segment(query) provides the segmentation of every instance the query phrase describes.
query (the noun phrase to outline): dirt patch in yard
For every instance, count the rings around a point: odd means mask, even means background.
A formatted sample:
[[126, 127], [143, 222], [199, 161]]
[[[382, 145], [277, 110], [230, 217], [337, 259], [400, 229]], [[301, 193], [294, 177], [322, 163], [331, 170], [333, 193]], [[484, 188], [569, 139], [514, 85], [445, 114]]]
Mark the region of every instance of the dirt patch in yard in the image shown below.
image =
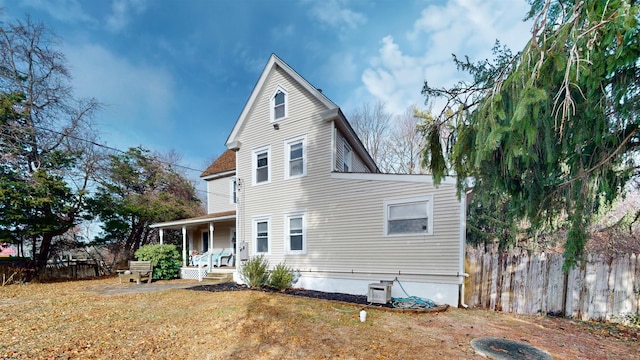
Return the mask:
[[[432, 313], [413, 313], [391, 312], [369, 307], [366, 323], [359, 322], [358, 312], [344, 312], [335, 310], [359, 310], [363, 305], [259, 291], [195, 291], [165, 287], [173, 282], [145, 284], [119, 284], [117, 278], [50, 284], [35, 284], [0, 287], [0, 358], [16, 359], [119, 358], [163, 359], [168, 358], [196, 359], [482, 359], [470, 345], [471, 340], [487, 336], [517, 340], [547, 351], [556, 359], [640, 359], [640, 338], [637, 331], [611, 324], [587, 323], [561, 318], [513, 315], [474, 309], [467, 310], [451, 308], [444, 312]], [[175, 287], [195, 287], [201, 283], [181, 281]], [[128, 289], [116, 295], [114, 288]], [[153, 286], [157, 291], [140, 292]]]

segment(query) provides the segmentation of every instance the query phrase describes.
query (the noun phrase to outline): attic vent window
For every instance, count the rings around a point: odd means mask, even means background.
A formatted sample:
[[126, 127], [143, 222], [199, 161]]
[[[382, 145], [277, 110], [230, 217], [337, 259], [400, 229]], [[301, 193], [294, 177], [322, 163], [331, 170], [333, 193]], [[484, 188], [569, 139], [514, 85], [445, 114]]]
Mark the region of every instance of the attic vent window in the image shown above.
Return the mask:
[[287, 117], [288, 113], [287, 106], [288, 99], [288, 95], [286, 91], [282, 87], [278, 86], [272, 96], [271, 101], [271, 121], [274, 122]]

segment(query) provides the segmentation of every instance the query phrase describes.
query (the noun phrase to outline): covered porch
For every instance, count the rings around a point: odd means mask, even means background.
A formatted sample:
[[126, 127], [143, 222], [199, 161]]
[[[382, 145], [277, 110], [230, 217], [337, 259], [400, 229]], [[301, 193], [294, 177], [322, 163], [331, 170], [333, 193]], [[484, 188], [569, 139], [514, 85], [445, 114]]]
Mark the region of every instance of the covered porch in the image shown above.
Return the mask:
[[216, 213], [197, 217], [154, 224], [150, 227], [159, 229], [159, 242], [164, 244], [164, 230], [180, 230], [182, 235], [182, 262], [180, 273], [181, 278], [201, 280], [209, 274], [216, 273], [234, 273], [236, 269], [236, 210]]

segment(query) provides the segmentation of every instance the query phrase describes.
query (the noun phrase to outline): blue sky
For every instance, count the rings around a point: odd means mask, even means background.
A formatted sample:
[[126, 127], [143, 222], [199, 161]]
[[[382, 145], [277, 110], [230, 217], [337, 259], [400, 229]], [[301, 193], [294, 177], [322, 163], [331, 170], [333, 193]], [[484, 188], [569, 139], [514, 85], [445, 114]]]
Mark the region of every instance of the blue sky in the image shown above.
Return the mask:
[[[155, 151], [166, 152], [172, 149], [183, 155], [183, 165], [204, 170], [208, 161], [225, 150], [224, 143], [271, 53], [275, 53], [343, 109], [347, 116], [364, 102], [385, 101], [390, 112], [399, 114], [413, 104], [424, 109], [424, 98], [420, 93], [424, 80], [435, 86], [448, 86], [464, 78], [451, 62], [451, 54], [469, 55], [472, 60], [486, 59], [496, 38], [516, 51], [523, 48], [529, 36], [530, 24], [521, 22], [529, 6], [525, 0], [410, 0], [402, 1], [328, 0], [272, 1], [232, 0], [0, 0], [0, 6], [6, 9], [0, 17], [4, 22], [30, 15], [33, 20], [42, 21], [61, 38], [60, 46], [68, 61], [77, 97], [93, 97], [106, 105], [95, 118], [103, 143], [122, 149], [140, 145]], [[189, 176], [197, 180], [199, 173], [192, 171]]]

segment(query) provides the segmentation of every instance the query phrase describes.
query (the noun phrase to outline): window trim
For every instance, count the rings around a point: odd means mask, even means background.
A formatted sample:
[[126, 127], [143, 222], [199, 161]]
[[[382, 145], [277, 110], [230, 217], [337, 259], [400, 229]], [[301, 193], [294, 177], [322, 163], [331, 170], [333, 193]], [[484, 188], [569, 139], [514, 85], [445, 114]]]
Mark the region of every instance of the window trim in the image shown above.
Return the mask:
[[[294, 138], [289, 139], [284, 141], [285, 157], [284, 156], [285, 179], [293, 179], [303, 177], [307, 175], [307, 156], [306, 135], [302, 135]], [[291, 147], [297, 143], [302, 143], [302, 157], [303, 169], [302, 174], [294, 175], [290, 175], [291, 167]]]
[[[433, 235], [433, 219], [434, 215], [433, 210], [433, 195], [425, 195], [423, 196], [419, 196], [408, 198], [393, 199], [385, 200], [383, 208], [384, 216], [384, 237], [388, 237], [427, 236]], [[388, 234], [389, 212], [390, 205], [407, 204], [415, 203], [418, 202], [426, 202], [427, 210], [427, 232], [423, 233], [394, 234]]]
[[[271, 255], [272, 245], [272, 232], [271, 215], [264, 215], [260, 216], [256, 216], [252, 217], [252, 233], [253, 253], [256, 255]], [[258, 245], [257, 234], [258, 236], [257, 227], [258, 223], [267, 222], [267, 252], [258, 252]]]
[[[254, 186], [258, 185], [262, 185], [271, 183], [271, 170], [272, 166], [271, 157], [271, 145], [266, 145], [268, 146], [263, 146], [252, 150], [252, 185]], [[267, 153], [267, 181], [257, 182], [257, 156], [265, 152]]]
[[[280, 121], [288, 117], [288, 98], [289, 100], [288, 92], [285, 88], [278, 84], [275, 89], [272, 93], [270, 99], [270, 120], [272, 123]], [[281, 118], [276, 118], [275, 113], [275, 106], [276, 108], [275, 100], [275, 96], [279, 93], [277, 92], [282, 92], [284, 95], [284, 116], [280, 117]]]
[[[290, 255], [303, 255], [307, 254], [306, 216], [306, 210], [297, 211], [284, 214], [284, 227], [285, 229], [284, 234], [284, 238], [285, 254]], [[290, 235], [291, 237], [290, 220], [294, 218], [302, 218], [302, 250], [291, 250], [291, 242]]]
[[231, 205], [233, 205], [237, 204], [237, 181], [236, 177], [231, 177], [229, 183], [229, 201]]
[[[353, 166], [352, 168], [353, 160], [353, 151], [351, 147], [347, 142], [346, 140], [343, 140], [343, 157], [342, 155], [343, 161], [343, 172], [353, 172]], [[347, 170], [344, 170], [346, 166]]]

